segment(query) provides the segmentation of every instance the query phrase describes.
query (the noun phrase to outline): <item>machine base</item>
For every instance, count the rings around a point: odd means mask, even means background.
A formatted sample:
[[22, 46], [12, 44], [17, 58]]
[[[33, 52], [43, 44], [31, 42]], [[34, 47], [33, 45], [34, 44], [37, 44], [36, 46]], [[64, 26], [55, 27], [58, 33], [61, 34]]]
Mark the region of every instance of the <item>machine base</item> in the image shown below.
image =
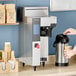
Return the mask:
[[70, 64], [68, 63], [55, 63], [56, 66], [68, 66]]
[[22, 63], [23, 67], [25, 66], [25, 63]]
[[44, 67], [45, 67], [45, 62], [40, 62], [40, 65]]
[[42, 66], [45, 67], [45, 62], [42, 62]]

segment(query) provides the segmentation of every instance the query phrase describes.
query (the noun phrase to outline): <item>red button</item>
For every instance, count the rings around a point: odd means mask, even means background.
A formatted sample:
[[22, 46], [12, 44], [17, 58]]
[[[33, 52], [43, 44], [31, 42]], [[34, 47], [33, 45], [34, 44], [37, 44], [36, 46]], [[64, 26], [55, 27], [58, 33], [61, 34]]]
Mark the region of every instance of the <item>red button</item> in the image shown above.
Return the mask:
[[35, 44], [35, 48], [38, 48], [39, 50], [40, 46], [39, 44]]
[[39, 44], [35, 46], [37, 47], [35, 48], [38, 48], [39, 50], [40, 46]]

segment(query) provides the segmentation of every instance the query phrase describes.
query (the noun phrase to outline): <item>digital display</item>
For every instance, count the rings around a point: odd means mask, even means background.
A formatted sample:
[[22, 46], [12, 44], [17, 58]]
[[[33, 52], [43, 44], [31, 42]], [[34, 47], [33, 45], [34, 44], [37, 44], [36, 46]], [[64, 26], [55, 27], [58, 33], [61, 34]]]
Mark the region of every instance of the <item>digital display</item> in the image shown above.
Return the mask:
[[40, 33], [40, 26], [41, 25], [37, 24], [32, 25], [35, 27], [33, 29], [34, 35], [39, 35]]

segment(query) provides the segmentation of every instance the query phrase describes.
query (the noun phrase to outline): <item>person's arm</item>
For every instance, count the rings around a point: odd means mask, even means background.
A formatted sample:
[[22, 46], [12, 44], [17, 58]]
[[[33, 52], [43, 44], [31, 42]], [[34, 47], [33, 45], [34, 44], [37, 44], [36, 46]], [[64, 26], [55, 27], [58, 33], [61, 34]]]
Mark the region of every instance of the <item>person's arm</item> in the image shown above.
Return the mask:
[[64, 54], [64, 55], [66, 58], [70, 58], [75, 55], [76, 55], [76, 51], [70, 50], [66, 51], [65, 49]]
[[76, 55], [76, 51], [74, 51], [75, 56]]
[[[75, 45], [74, 49], [70, 50], [64, 50], [64, 54], [66, 58], [70, 58], [75, 55], [76, 55], [76, 47]], [[66, 30], [63, 32], [63, 34], [68, 35], [76, 35], [76, 29], [70, 28]]]
[[75, 56], [76, 54], [76, 44], [73, 49]]
[[68, 35], [76, 35], [76, 29], [70, 28], [66, 30], [63, 32], [63, 34]]
[[75, 55], [76, 55], [76, 44], [72, 50], [64, 50], [64, 54], [66, 58], [70, 58]]

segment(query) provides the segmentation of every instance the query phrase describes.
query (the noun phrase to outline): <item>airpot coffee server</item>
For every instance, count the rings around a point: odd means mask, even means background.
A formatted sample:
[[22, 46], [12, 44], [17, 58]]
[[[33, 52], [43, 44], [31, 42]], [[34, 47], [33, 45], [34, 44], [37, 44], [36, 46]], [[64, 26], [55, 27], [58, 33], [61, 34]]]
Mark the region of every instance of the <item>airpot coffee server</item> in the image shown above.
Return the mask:
[[66, 59], [64, 55], [65, 46], [67, 46], [69, 41], [69, 37], [68, 39], [67, 35], [59, 34], [56, 36], [56, 39], [53, 46], [56, 48], [56, 61], [55, 65], [58, 66], [68, 66], [69, 62], [67, 57]]

